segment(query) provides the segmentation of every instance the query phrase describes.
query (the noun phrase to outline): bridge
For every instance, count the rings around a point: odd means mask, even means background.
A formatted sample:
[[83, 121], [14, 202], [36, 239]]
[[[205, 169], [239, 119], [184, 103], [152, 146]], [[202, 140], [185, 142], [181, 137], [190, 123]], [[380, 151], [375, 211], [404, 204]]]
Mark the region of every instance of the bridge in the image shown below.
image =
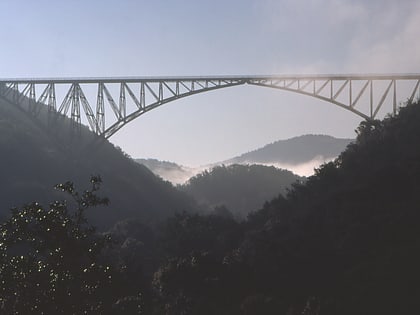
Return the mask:
[[70, 118], [74, 127], [86, 123], [91, 131], [104, 138], [109, 138], [125, 125], [147, 112], [164, 104], [189, 96], [209, 91], [246, 84], [283, 90], [316, 98], [333, 104], [351, 112], [367, 120], [374, 120], [382, 107], [387, 106], [387, 113], [397, 113], [397, 94], [405, 101], [413, 101], [420, 84], [420, 74], [367, 74], [363, 75], [282, 75], [173, 77], [126, 77], [104, 78], [62, 78], [0, 79], [0, 97], [21, 108], [36, 118], [41, 110], [46, 110], [50, 118], [64, 115]]

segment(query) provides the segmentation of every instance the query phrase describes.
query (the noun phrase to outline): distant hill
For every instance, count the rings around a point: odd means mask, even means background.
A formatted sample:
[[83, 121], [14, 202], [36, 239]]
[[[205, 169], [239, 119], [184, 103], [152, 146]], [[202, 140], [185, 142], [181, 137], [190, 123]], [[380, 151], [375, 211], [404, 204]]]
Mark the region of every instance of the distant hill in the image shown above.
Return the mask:
[[315, 168], [338, 157], [341, 152], [354, 140], [350, 139], [341, 139], [326, 135], [304, 135], [285, 140], [281, 140], [268, 144], [261, 148], [248, 152], [236, 157], [220, 162], [216, 162], [210, 165], [194, 168], [181, 165], [171, 162], [152, 159], [136, 159], [136, 161], [144, 165], [157, 175], [164, 179], [176, 184], [183, 184], [191, 177], [201, 172], [206, 169], [210, 169], [215, 166], [220, 165], [243, 164], [257, 164], [269, 166], [274, 166], [280, 169], [286, 169], [301, 176], [309, 176], [313, 174]]
[[281, 164], [296, 165], [306, 163], [316, 159], [330, 160], [336, 157], [345, 149], [347, 145], [351, 143], [354, 139], [341, 139], [326, 135], [304, 135], [284, 140], [280, 140], [267, 145], [263, 147], [243, 154], [237, 157], [235, 157], [224, 162], [228, 164], [238, 163], [241, 164], [247, 163], [252, 164], [271, 164], [276, 163]]
[[192, 168], [176, 164], [177, 163], [166, 161], [162, 161], [155, 159], [150, 159], [136, 158], [135, 161], [145, 166], [155, 174], [164, 179], [174, 184], [182, 184], [190, 178], [198, 173], [200, 169], [198, 168]]
[[212, 208], [225, 206], [230, 211], [238, 218], [245, 218], [250, 211], [261, 208], [265, 202], [274, 198], [281, 194], [285, 194], [290, 187], [292, 183], [303, 180], [303, 178], [296, 175], [289, 171], [261, 165], [240, 165], [236, 164], [227, 166], [223, 165], [205, 171], [189, 179], [187, 183], [178, 187], [182, 190], [188, 193], [192, 196], [200, 203]]
[[[103, 178], [103, 184], [100, 194], [109, 197], [111, 202], [109, 207], [90, 211], [93, 224], [106, 228], [119, 220], [127, 218], [140, 218], [146, 223], [152, 223], [177, 211], [194, 209], [194, 202], [184, 194], [175, 189], [171, 184], [163, 181], [143, 166], [135, 162], [107, 141], [94, 141], [96, 136], [85, 127], [81, 128], [79, 135], [70, 133], [70, 119], [59, 115], [50, 128], [46, 128], [46, 123], [39, 122], [47, 119], [46, 106], [39, 105], [40, 112], [37, 120], [32, 119], [30, 114], [4, 99], [0, 99], [0, 172], [1, 176], [0, 187], [1, 194], [0, 203], [0, 216], [8, 216], [10, 208], [34, 201], [45, 203], [64, 196], [52, 189], [55, 184], [72, 180], [81, 190], [87, 188], [90, 176], [98, 174]], [[24, 100], [21, 107], [25, 107]]]

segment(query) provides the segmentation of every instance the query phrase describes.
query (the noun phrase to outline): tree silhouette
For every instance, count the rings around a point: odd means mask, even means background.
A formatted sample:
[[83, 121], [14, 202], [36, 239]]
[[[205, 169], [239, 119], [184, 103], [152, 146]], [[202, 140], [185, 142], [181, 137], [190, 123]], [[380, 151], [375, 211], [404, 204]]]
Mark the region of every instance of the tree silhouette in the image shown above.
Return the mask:
[[59, 185], [55, 188], [71, 195], [71, 201], [55, 201], [46, 208], [35, 202], [24, 206], [20, 209], [13, 209], [11, 217], [0, 226], [0, 309], [3, 314], [55, 314], [108, 313], [112, 308], [112, 304], [115, 298], [111, 298], [111, 290], [115, 285], [116, 272], [100, 255], [109, 242], [109, 237], [95, 233], [95, 228], [89, 225], [85, 217], [85, 211], [90, 207], [107, 204], [109, 199], [98, 197], [96, 193], [100, 187], [101, 177], [90, 177], [91, 188], [81, 193], [77, 192], [71, 182]]

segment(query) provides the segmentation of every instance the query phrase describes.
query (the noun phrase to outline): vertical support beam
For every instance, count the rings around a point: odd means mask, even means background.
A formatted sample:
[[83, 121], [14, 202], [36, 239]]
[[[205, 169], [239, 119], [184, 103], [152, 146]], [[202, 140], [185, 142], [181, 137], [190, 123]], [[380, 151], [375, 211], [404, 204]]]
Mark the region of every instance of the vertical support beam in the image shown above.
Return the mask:
[[35, 115], [37, 114], [36, 109], [36, 102], [35, 89], [35, 85], [34, 83], [30, 83], [29, 88], [29, 97], [28, 108], [31, 113]]
[[80, 93], [79, 91], [80, 87], [78, 83], [74, 83], [73, 85], [73, 89], [71, 97], [71, 118], [73, 122], [79, 124], [81, 123], [80, 118]]
[[124, 121], [126, 117], [126, 103], [125, 88], [125, 84], [123, 81], [120, 85], [120, 93], [119, 104], [119, 108], [120, 118], [121, 116]]
[[143, 82], [141, 82], [140, 87], [140, 104], [141, 108], [145, 109], [145, 83]]
[[47, 103], [48, 108], [47, 123], [48, 127], [51, 127], [53, 123], [56, 120], [57, 116], [55, 115], [57, 110], [56, 107], [56, 100], [55, 87], [55, 83], [50, 83], [47, 88], [48, 90], [48, 105]]
[[396, 115], [397, 109], [396, 89], [397, 90], [396, 84], [396, 80], [394, 78], [393, 83], [393, 114]]
[[55, 85], [54, 83], [50, 83], [49, 85], [48, 100], [48, 112], [56, 112], [56, 98], [55, 89]]
[[330, 83], [330, 98], [332, 101], [333, 97], [333, 81], [331, 78]]
[[373, 80], [370, 80], [370, 118], [374, 119], [373, 118]]
[[163, 89], [162, 82], [159, 82], [159, 101], [160, 103], [163, 99]]
[[30, 83], [30, 87], [29, 98], [33, 100], [35, 100], [35, 85], [34, 83]]
[[105, 113], [104, 106], [103, 83], [98, 83], [97, 101], [96, 108], [96, 122], [97, 120], [96, 134], [101, 135], [102, 135], [105, 129]]
[[72, 85], [71, 102], [71, 136], [79, 136], [81, 131], [80, 107], [80, 95], [79, 91], [80, 87], [78, 83], [73, 83]]
[[349, 85], [349, 107], [352, 107], [352, 81], [350, 78]]
[[19, 88], [18, 83], [13, 83], [11, 89], [12, 87], [12, 93], [13, 93], [12, 95], [14, 103], [19, 105]]

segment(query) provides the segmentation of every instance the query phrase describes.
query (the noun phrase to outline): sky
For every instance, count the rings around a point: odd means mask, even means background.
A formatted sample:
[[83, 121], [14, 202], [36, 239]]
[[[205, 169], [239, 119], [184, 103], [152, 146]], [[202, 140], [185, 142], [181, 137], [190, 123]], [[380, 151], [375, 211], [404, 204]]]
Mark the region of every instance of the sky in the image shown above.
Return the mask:
[[[238, 0], [169, 0], [165, 1], [121, 0], [70, 0], [64, 1], [0, 0], [0, 78], [138, 76], [235, 75], [386, 73], [420, 73], [420, 2], [416, 0]], [[293, 93], [252, 86], [240, 86], [200, 94], [167, 104], [145, 114], [124, 127], [110, 138], [111, 142], [120, 147], [132, 157], [153, 158], [172, 161], [189, 166], [197, 166], [224, 160], [280, 139], [285, 139], [304, 134], [326, 134], [338, 137], [353, 138], [361, 118], [332, 104]]]

